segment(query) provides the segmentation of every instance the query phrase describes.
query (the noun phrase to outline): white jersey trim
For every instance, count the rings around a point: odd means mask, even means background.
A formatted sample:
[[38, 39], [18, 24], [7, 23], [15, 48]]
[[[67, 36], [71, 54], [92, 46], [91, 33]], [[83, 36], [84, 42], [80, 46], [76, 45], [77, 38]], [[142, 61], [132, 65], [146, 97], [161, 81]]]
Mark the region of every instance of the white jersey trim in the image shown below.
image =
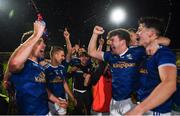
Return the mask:
[[128, 50], [128, 47], [123, 53], [119, 54], [120, 57], [124, 55]]
[[158, 68], [164, 67], [165, 66], [169, 66], [176, 67], [176, 65], [171, 63], [167, 63], [165, 64], [159, 65]]

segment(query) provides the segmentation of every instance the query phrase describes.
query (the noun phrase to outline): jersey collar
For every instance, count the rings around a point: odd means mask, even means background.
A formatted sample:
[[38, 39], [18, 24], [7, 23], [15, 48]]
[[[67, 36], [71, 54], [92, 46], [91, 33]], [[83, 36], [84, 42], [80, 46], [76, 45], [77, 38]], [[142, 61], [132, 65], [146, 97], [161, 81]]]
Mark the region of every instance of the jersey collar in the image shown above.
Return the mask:
[[120, 57], [124, 55], [128, 50], [128, 47], [123, 53], [119, 54]]

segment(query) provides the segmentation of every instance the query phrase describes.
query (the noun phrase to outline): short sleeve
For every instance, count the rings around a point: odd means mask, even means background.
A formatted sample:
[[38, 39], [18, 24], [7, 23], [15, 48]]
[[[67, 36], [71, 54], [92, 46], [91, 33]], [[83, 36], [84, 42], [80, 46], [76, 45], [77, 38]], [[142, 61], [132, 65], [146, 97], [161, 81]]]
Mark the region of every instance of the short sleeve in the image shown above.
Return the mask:
[[160, 50], [158, 55], [157, 60], [158, 67], [167, 66], [167, 65], [170, 66], [175, 66], [176, 68], [176, 59], [175, 55], [171, 50], [167, 49], [164, 49]]

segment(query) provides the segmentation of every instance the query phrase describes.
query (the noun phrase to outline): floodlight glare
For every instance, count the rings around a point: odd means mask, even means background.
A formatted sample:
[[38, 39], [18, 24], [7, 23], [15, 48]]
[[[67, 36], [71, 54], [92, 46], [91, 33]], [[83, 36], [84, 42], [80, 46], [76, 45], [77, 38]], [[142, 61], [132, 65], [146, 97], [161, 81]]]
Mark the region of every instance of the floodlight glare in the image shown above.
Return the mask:
[[126, 14], [124, 10], [121, 8], [116, 8], [112, 10], [110, 14], [110, 18], [111, 22], [116, 23], [114, 24], [119, 24], [123, 22], [126, 18]]

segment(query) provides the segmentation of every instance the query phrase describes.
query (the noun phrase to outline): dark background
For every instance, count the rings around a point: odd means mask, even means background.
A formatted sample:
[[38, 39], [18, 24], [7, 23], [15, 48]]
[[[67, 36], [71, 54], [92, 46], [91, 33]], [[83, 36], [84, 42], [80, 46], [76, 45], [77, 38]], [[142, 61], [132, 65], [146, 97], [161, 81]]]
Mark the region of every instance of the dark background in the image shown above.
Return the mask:
[[[180, 49], [179, 42], [180, 44], [179, 35], [179, 19], [180, 5], [178, 0], [33, 0], [42, 14], [47, 25], [47, 29], [49, 34], [49, 45], [59, 45], [63, 46], [65, 43], [63, 36], [63, 31], [64, 27], [67, 27], [71, 34], [71, 38], [72, 44], [78, 43], [82, 46], [87, 47], [94, 26], [97, 25], [103, 26], [106, 32], [103, 36], [105, 37], [109, 30], [121, 27], [124, 28], [128, 28], [132, 27], [137, 28], [138, 24], [138, 18], [145, 16], [156, 16], [164, 19], [167, 25], [169, 21], [168, 30], [164, 35], [172, 39], [170, 47], [174, 49]], [[10, 52], [14, 50], [20, 43], [20, 39], [23, 33], [27, 31], [32, 30], [32, 25], [36, 18], [36, 11], [33, 6], [30, 0], [0, 0], [0, 52]], [[127, 20], [123, 24], [117, 25], [112, 24], [109, 20], [109, 13], [112, 8], [117, 6], [121, 6], [126, 9], [127, 13]]]

